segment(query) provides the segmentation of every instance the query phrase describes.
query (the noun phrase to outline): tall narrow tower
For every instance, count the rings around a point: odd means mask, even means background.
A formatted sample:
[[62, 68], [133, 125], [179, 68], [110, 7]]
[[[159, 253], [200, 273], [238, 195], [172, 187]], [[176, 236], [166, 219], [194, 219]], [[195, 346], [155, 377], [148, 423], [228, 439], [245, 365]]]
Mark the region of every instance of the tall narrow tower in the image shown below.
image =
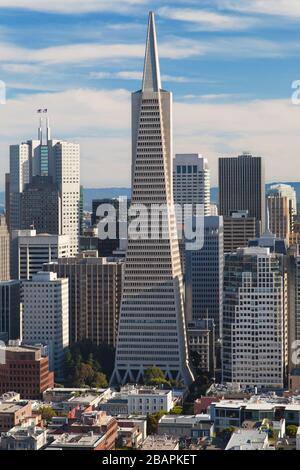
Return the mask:
[[[132, 94], [132, 204], [143, 204], [148, 210], [148, 215], [152, 204], [167, 205], [167, 214], [163, 223], [150, 221], [146, 230], [141, 231], [139, 239], [133, 239], [129, 235], [124, 279], [115, 367], [111, 383], [125, 383], [139, 380], [148, 368], [154, 366], [163, 370], [168, 378], [181, 380], [187, 385], [192, 382], [193, 376], [189, 366], [183, 298], [183, 285], [174, 211], [172, 209], [173, 200], [172, 189], [172, 95], [161, 87], [154, 18], [154, 14], [150, 13], [149, 18], [142, 89]], [[152, 232], [156, 232], [155, 239], [150, 237]]]

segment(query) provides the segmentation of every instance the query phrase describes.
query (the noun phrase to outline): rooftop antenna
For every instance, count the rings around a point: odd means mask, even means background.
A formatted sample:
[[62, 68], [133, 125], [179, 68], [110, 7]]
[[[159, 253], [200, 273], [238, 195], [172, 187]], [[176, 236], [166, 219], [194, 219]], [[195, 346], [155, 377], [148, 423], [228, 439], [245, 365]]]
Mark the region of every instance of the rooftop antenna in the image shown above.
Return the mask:
[[[40, 116], [39, 126], [38, 131], [38, 141], [39, 139], [41, 146], [43, 143], [43, 137], [45, 134], [47, 141], [48, 141], [50, 137], [50, 130], [48, 118], [47, 116], [46, 123], [46, 131], [47, 132], [43, 133], [43, 127], [44, 121], [42, 116]], [[38, 115], [39, 114], [47, 114], [48, 109], [41, 109], [41, 108], [37, 110]]]
[[51, 140], [51, 136], [50, 121], [49, 117], [47, 116], [46, 120], [47, 132], [47, 142]]

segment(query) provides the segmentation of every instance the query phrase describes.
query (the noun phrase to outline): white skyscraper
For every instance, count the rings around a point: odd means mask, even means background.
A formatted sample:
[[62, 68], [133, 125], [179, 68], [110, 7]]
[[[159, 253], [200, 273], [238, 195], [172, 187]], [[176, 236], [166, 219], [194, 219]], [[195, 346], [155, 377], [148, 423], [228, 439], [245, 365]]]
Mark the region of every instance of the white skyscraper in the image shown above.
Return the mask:
[[14, 279], [25, 280], [30, 280], [34, 274], [43, 269], [43, 264], [56, 261], [60, 258], [70, 257], [70, 249], [69, 236], [63, 235], [37, 234], [33, 228], [32, 230], [18, 230], [12, 232], [12, 275]]
[[21, 215], [20, 213], [21, 209], [20, 205], [21, 199], [21, 194], [23, 191], [26, 184], [29, 183], [32, 169], [31, 161], [34, 161], [37, 147], [39, 146], [40, 142], [35, 140], [33, 140], [17, 145], [10, 145], [10, 194], [9, 198], [10, 208], [10, 230], [15, 230], [20, 228], [21, 224]]
[[23, 286], [23, 341], [28, 344], [33, 344], [40, 343], [49, 347], [50, 369], [55, 371], [58, 376], [61, 376], [62, 372], [64, 353], [69, 344], [69, 312], [68, 289], [68, 279], [58, 279], [56, 273], [46, 272], [39, 272], [33, 276], [32, 281], [24, 281]]
[[58, 192], [57, 199], [59, 206], [56, 211], [52, 210], [48, 213], [49, 218], [60, 219], [46, 225], [58, 227], [59, 234], [68, 235], [70, 242], [70, 255], [74, 256], [78, 253], [79, 233], [80, 189], [80, 148], [79, 144], [58, 140], [52, 140], [48, 117], [45, 122], [41, 117], [38, 133], [38, 140], [33, 140], [17, 145], [11, 145], [10, 150], [10, 193], [9, 198], [10, 230], [29, 229], [30, 227], [22, 227], [22, 219], [21, 214], [22, 206], [25, 202], [21, 197], [26, 185], [31, 184], [35, 181], [35, 177], [39, 177], [40, 191], [44, 185], [46, 189], [49, 185], [54, 185]]
[[[173, 198], [172, 187], [172, 95], [161, 87], [154, 19], [154, 15], [150, 12], [149, 19], [142, 89], [132, 94], [132, 204], [143, 204], [149, 209], [152, 203], [168, 205], [167, 216], [164, 228], [169, 236], [162, 239], [162, 227], [151, 221], [148, 228], [143, 230], [139, 239], [129, 238], [128, 243], [116, 355], [115, 368], [111, 382], [124, 383], [130, 381], [138, 381], [149, 367], [156, 366], [163, 370], [167, 377], [180, 380], [187, 384], [192, 382], [193, 376], [189, 366], [183, 295], [183, 285], [174, 211], [171, 208]], [[150, 236], [151, 228], [160, 234], [155, 239]]]
[[[70, 256], [74, 256], [78, 253], [79, 233], [80, 191], [80, 148], [79, 144], [62, 141], [57, 142], [52, 142], [51, 152], [53, 160], [50, 165], [50, 173], [59, 190], [61, 201], [61, 234], [69, 236], [70, 242]], [[56, 166], [53, 171], [51, 164]]]
[[288, 318], [287, 277], [283, 267], [283, 256], [276, 253], [270, 253], [270, 248], [257, 247], [239, 248], [236, 253], [227, 254], [225, 258], [224, 279], [223, 316], [223, 381], [237, 383], [250, 386], [281, 388], [285, 385], [288, 361]]
[[203, 206], [203, 214], [207, 216], [210, 215], [210, 172], [207, 159], [202, 157], [200, 154], [176, 154], [173, 165], [173, 178], [174, 198], [174, 202], [181, 205], [188, 204], [192, 204], [195, 213], [196, 204], [199, 204]]

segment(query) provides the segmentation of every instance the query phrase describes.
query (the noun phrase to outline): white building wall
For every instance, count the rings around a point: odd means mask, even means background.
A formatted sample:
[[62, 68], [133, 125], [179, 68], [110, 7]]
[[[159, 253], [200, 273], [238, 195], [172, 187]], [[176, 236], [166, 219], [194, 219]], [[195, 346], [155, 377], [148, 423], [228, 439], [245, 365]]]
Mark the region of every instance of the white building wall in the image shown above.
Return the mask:
[[54, 370], [57, 375], [61, 377], [63, 363], [64, 353], [69, 344], [69, 312], [68, 289], [68, 279], [57, 279], [56, 273], [40, 272], [33, 276], [32, 281], [25, 281], [23, 284], [24, 293], [23, 314], [23, 341], [31, 344], [36, 343], [41, 343], [49, 346], [50, 364], [50, 370]]
[[239, 289], [235, 320], [232, 325], [232, 381], [244, 385], [264, 387], [283, 387], [285, 370], [285, 328], [284, 289], [283, 278], [278, 271], [274, 271], [274, 261], [276, 254], [257, 254], [257, 287], [253, 283], [254, 272], [243, 272], [243, 284]]
[[198, 204], [202, 205], [204, 215], [210, 215], [210, 172], [207, 159], [198, 154], [176, 154], [173, 164], [173, 180], [174, 202], [181, 205], [188, 204], [192, 204], [194, 208]]

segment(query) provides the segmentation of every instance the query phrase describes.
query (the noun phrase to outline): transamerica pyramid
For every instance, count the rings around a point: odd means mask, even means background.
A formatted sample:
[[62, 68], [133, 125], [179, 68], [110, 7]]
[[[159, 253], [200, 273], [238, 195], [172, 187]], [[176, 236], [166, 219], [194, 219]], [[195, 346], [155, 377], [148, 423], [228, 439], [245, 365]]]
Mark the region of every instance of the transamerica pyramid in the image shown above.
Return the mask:
[[[163, 222], [149, 224], [147, 230], [141, 230], [141, 238], [135, 239], [129, 236], [126, 259], [114, 373], [111, 380], [112, 384], [122, 384], [141, 380], [146, 369], [154, 366], [163, 370], [167, 378], [179, 380], [188, 386], [194, 379], [189, 365], [183, 296], [183, 285], [174, 211], [172, 209], [173, 200], [172, 187], [172, 94], [162, 89], [161, 84], [154, 18], [152, 11], [149, 16], [142, 89], [132, 94], [132, 205], [143, 204], [148, 210], [152, 204], [167, 205], [167, 216]], [[154, 239], [150, 237], [151, 228], [159, 234]], [[168, 236], [161, 237], [163, 230]]]

